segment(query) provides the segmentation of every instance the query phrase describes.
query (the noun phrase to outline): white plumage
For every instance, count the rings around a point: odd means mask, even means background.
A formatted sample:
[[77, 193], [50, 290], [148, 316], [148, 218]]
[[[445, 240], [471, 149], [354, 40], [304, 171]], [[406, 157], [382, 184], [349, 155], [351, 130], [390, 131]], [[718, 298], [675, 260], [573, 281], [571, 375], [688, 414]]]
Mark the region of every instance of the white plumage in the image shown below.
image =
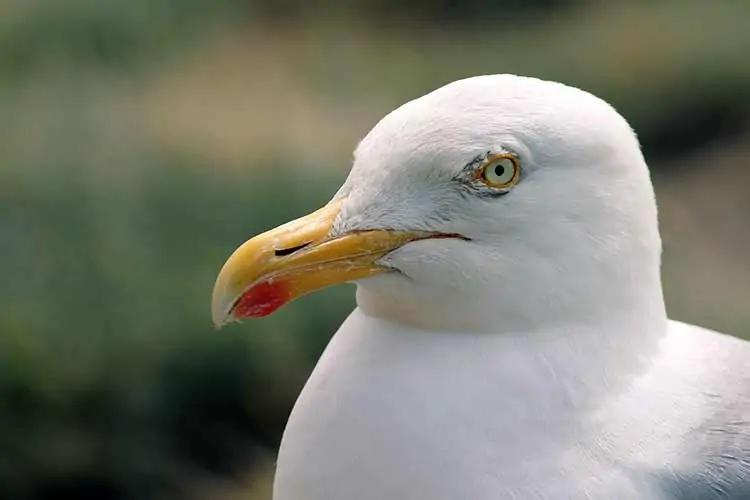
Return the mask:
[[[378, 264], [393, 271], [358, 281], [357, 308], [335, 334], [299, 398], [288, 422], [279, 455], [274, 500], [330, 500], [673, 499], [750, 498], [750, 343], [666, 318], [659, 271], [661, 249], [654, 192], [636, 137], [625, 120], [610, 105], [586, 92], [556, 83], [507, 75], [492, 75], [457, 81], [393, 110], [359, 144], [350, 175], [334, 199], [342, 204], [329, 236], [384, 229], [462, 235], [458, 238], [425, 239], [408, 243], [381, 258]], [[460, 179], [478, 158], [505, 151], [519, 158], [521, 179], [506, 195]]]

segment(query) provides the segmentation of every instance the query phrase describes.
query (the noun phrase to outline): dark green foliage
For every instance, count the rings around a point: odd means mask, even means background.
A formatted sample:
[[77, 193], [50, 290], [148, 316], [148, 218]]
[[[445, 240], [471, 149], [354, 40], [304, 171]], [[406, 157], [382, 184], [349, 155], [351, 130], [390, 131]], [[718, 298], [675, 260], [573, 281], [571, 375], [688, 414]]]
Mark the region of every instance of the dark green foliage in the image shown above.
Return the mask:
[[[148, 498], [174, 489], [187, 470], [196, 469], [226, 474], [252, 462], [258, 452], [277, 445], [291, 402], [329, 335], [354, 303], [350, 293], [339, 293], [289, 306], [284, 315], [216, 332], [210, 322], [209, 301], [214, 278], [225, 258], [248, 236], [323, 204], [332, 191], [333, 182], [308, 183], [304, 189], [291, 186], [281, 199], [275, 178], [250, 177], [242, 184], [173, 158], [166, 158], [141, 179], [137, 194], [112, 185], [106, 192], [91, 189], [85, 180], [65, 166], [46, 176], [3, 185], [0, 201], [0, 225], [3, 229], [3, 261], [14, 263], [5, 269], [0, 289], [0, 495], [4, 498], [51, 498], [63, 492], [100, 498]], [[283, 350], [269, 344], [281, 338], [294, 347]], [[273, 357], [274, 352], [288, 360], [284, 364]]]
[[464, 28], [480, 26], [486, 28], [494, 23], [498, 28], [502, 29], [502, 21], [517, 22], [520, 16], [531, 14], [550, 16], [558, 9], [581, 3], [581, 0], [416, 0], [407, 2], [396, 0], [372, 0], [367, 3], [373, 12], [386, 19], [397, 19], [413, 24], [418, 24], [430, 26], [439, 25], [454, 28]]
[[156, 2], [148, 0], [22, 0], [11, 4], [0, 23], [0, 64], [3, 78], [25, 75], [40, 65], [51, 64], [89, 63], [116, 69], [132, 69], [145, 60], [157, 61], [160, 55], [180, 44], [189, 43], [197, 35], [212, 29], [216, 21], [249, 22], [274, 22], [282, 24], [335, 15], [345, 12], [357, 12], [361, 19], [379, 22], [400, 21], [408, 25], [431, 27], [467, 27], [477, 23], [485, 25], [504, 16], [516, 17], [527, 12], [550, 14], [551, 8], [577, 4], [581, 0], [443, 0], [439, 1], [417, 0], [409, 2], [388, 0], [366, 0], [353, 5], [341, 0], [310, 3], [302, 0], [163, 0]]
[[145, 58], [154, 59], [178, 43], [189, 41], [189, 36], [210, 28], [213, 21], [224, 15], [239, 16], [243, 3], [236, 0], [163, 0], [156, 2], [145, 0], [64, 0], [52, 2], [45, 0], [29, 0], [13, 5], [0, 23], [0, 59], [5, 77], [17, 74], [22, 75], [41, 64], [91, 63], [113, 68], [131, 67]]

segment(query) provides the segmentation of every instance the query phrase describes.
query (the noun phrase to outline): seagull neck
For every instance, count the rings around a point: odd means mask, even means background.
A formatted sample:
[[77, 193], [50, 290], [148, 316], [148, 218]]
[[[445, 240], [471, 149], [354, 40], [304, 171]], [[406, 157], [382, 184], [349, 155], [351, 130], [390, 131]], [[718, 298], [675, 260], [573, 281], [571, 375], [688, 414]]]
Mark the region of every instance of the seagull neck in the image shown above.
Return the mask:
[[658, 271], [652, 277], [642, 276], [637, 282], [600, 280], [605, 286], [591, 286], [583, 279], [561, 280], [548, 286], [525, 286], [522, 280], [519, 284], [507, 278], [490, 280], [486, 290], [474, 284], [471, 290], [422, 286], [411, 281], [385, 276], [360, 283], [357, 290], [357, 304], [368, 315], [406, 326], [430, 331], [533, 335], [563, 327], [574, 329], [598, 329], [600, 325], [609, 327], [615, 325], [631, 330], [652, 330], [654, 326], [666, 325], [667, 319]]
[[394, 356], [414, 359], [413, 367], [418, 367], [447, 384], [456, 377], [483, 381], [492, 397], [511, 398], [513, 406], [504, 410], [502, 419], [524, 421], [531, 415], [543, 419], [547, 416], [554, 419], [581, 413], [631, 380], [633, 375], [642, 372], [659, 349], [659, 344], [667, 332], [667, 320], [648, 323], [622, 317], [606, 323], [561, 324], [533, 330], [497, 333], [476, 331], [453, 332], [429, 330], [379, 317], [373, 317], [358, 309], [358, 322], [369, 323], [369, 328], [357, 327], [358, 334], [366, 330], [377, 349], [369, 349], [368, 359], [383, 353], [380, 363], [390, 366]]
[[511, 293], [506, 301], [502, 290], [489, 294], [439, 296], [438, 291], [422, 289], [422, 293], [398, 287], [399, 293], [381, 294], [386, 289], [397, 289], [364, 283], [358, 287], [357, 300], [362, 314], [376, 324], [381, 321], [395, 328], [375, 328], [376, 331], [399, 331], [396, 335], [408, 337], [410, 344], [422, 342], [425, 353], [430, 353], [431, 363], [441, 363], [444, 356], [463, 366], [493, 367], [491, 377], [495, 378], [497, 385], [514, 391], [525, 384], [520, 379], [527, 378], [550, 389], [528, 395], [527, 403], [548, 406], [544, 399], [556, 397], [559, 390], [574, 387], [579, 398], [604, 394], [622, 380], [641, 370], [658, 348], [659, 342], [667, 333], [668, 325], [659, 280], [649, 286], [642, 281], [632, 287], [622, 284], [604, 289], [579, 289], [572, 300], [549, 303], [540, 297], [536, 301], [520, 300]]

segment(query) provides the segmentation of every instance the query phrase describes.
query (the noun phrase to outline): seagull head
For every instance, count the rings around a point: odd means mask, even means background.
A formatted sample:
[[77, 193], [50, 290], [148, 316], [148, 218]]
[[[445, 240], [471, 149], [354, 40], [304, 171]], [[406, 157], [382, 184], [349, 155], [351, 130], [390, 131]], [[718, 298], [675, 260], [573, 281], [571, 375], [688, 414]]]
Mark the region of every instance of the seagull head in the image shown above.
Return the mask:
[[416, 327], [452, 331], [512, 331], [533, 329], [545, 322], [595, 322], [601, 317], [662, 307], [659, 273], [660, 245], [653, 187], [637, 140], [627, 121], [606, 102], [580, 89], [553, 82], [511, 75], [487, 75], [456, 81], [399, 107], [383, 118], [357, 146], [350, 175], [331, 201], [317, 211], [248, 240], [231, 255], [220, 272], [213, 293], [212, 314], [217, 326], [242, 318], [265, 316], [297, 297], [334, 284], [356, 281], [358, 306], [366, 314]]

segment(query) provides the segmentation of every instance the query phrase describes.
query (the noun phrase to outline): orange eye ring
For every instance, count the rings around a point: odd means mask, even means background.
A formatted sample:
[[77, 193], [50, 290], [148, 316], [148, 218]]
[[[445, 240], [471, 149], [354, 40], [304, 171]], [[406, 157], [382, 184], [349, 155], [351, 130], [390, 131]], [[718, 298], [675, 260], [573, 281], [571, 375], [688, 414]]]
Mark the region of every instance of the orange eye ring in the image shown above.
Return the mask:
[[513, 155], [506, 153], [501, 153], [488, 157], [485, 161], [482, 166], [477, 172], [477, 180], [494, 189], [507, 189], [517, 184], [520, 178], [520, 165], [518, 159]]

